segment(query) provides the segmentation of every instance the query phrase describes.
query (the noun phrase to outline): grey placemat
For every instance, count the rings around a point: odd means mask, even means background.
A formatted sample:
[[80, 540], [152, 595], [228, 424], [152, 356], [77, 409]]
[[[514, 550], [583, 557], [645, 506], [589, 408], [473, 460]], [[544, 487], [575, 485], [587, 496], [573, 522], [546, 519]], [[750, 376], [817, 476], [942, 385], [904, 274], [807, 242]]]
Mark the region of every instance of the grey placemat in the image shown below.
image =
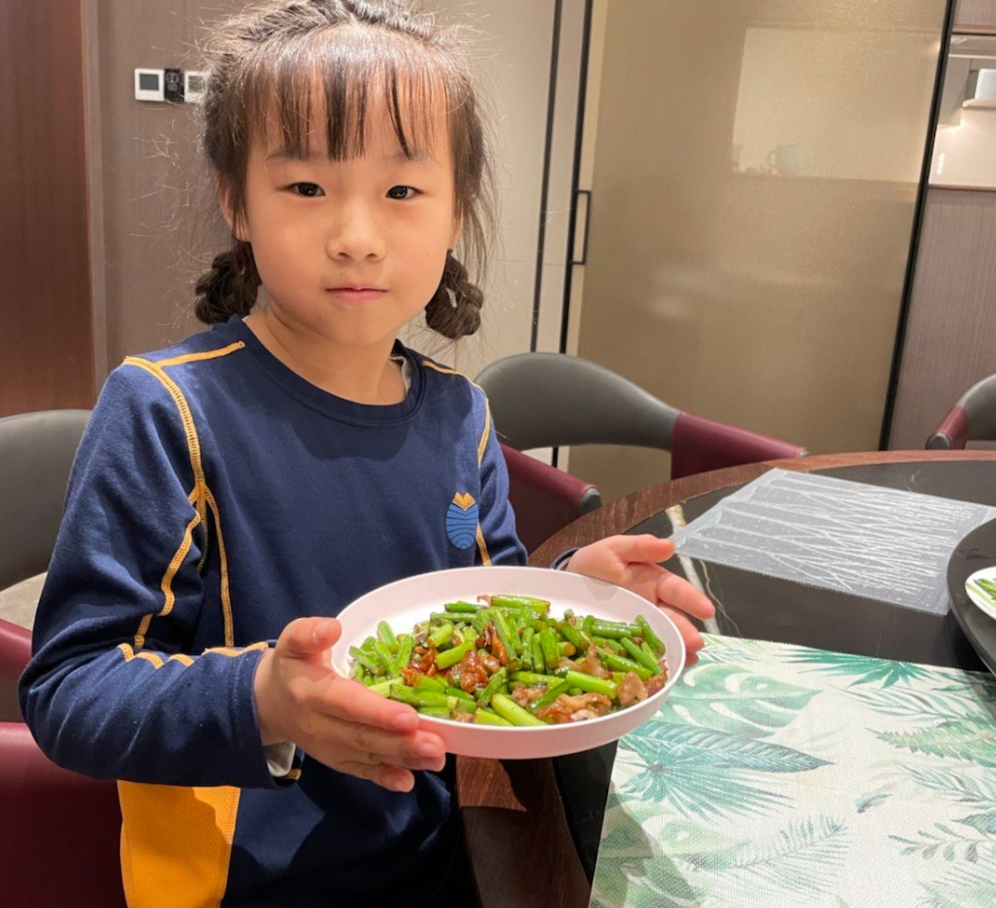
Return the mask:
[[673, 537], [678, 554], [817, 587], [830, 589], [941, 615], [950, 608], [946, 587], [947, 562], [958, 543], [973, 529], [996, 516], [996, 508], [917, 493], [896, 490], [824, 476], [774, 469], [727, 497], [683, 529], [676, 530]]

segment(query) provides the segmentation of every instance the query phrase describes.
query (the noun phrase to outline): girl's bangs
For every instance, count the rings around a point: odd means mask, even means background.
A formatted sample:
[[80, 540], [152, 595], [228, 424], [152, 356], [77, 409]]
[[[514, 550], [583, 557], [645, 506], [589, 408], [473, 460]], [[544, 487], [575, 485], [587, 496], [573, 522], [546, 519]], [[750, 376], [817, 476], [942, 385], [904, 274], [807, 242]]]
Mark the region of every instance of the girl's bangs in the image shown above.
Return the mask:
[[380, 40], [362, 32], [345, 38], [339, 29], [333, 40], [289, 41], [276, 53], [259, 54], [246, 68], [244, 139], [261, 142], [280, 136], [283, 150], [294, 158], [306, 159], [311, 153], [311, 143], [324, 118], [327, 156], [336, 161], [363, 156], [370, 108], [385, 104], [401, 150], [410, 158], [431, 152], [436, 113], [450, 109], [449, 82], [440, 71], [446, 63], [419, 46], [395, 40]]

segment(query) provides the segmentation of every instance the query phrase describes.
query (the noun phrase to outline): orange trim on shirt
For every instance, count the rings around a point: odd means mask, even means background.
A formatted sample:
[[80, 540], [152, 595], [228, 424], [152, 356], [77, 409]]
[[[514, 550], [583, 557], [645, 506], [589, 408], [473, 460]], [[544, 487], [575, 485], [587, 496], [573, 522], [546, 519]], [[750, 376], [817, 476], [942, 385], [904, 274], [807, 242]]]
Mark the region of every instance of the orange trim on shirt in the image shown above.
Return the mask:
[[124, 889], [129, 908], [162, 908], [166, 906], [189, 908], [219, 908], [226, 890], [241, 790], [234, 787], [189, 788], [118, 781], [118, 790], [123, 821], [120, 850]]

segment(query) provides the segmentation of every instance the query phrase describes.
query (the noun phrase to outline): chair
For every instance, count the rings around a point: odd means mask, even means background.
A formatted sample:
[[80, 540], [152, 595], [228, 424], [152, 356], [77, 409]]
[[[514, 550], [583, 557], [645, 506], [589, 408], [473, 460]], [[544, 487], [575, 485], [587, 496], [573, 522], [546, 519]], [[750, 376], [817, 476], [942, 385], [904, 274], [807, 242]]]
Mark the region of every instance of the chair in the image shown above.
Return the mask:
[[[771, 437], [690, 414], [670, 406], [611, 370], [577, 357], [550, 353], [526, 353], [509, 356], [487, 366], [475, 379], [487, 394], [509, 467], [511, 503], [517, 515], [520, 538], [531, 552], [528, 540], [543, 540], [586, 511], [601, 504], [595, 488], [577, 479], [572, 487], [555, 468], [539, 469], [508, 453], [543, 447], [589, 444], [609, 444], [646, 447], [671, 451], [671, 479], [741, 464], [806, 455], [806, 449]], [[559, 504], [545, 513], [546, 501], [551, 498]]]
[[926, 449], [964, 449], [968, 441], [996, 441], [996, 375], [992, 375], [978, 382], [965, 392], [927, 440]]
[[0, 590], [45, 571], [51, 556], [62, 515], [67, 483], [71, 464], [90, 413], [86, 410], [52, 410], [35, 412], [0, 418], [0, 584]]
[[[117, 908], [125, 905], [119, 857], [121, 818], [115, 783], [87, 778], [55, 765], [41, 752], [20, 716], [17, 700], [17, 681], [31, 655], [31, 632], [0, 618], [0, 806], [0, 902], [6, 908], [58, 908], [70, 903], [76, 908]], [[43, 572], [48, 565], [61, 518], [70, 466], [90, 412], [64, 409], [0, 418], [0, 589]]]
[[501, 443], [510, 478], [509, 498], [516, 516], [517, 535], [530, 554], [556, 532], [579, 517], [601, 506], [601, 495], [593, 485]]

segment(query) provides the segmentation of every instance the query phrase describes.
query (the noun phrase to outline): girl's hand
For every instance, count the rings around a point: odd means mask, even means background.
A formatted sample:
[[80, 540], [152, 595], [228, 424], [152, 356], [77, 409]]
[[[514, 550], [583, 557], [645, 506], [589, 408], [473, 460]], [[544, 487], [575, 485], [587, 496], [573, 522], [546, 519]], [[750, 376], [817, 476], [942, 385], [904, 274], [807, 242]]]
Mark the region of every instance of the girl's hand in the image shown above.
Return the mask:
[[657, 563], [668, 559], [675, 553], [672, 541], [646, 534], [637, 536], [620, 535], [609, 537], [577, 550], [570, 559], [566, 570], [626, 587], [664, 610], [680, 629], [687, 651], [687, 666], [694, 665], [703, 643], [699, 631], [686, 615], [705, 620], [715, 616], [715, 608], [708, 598], [698, 591], [686, 580], [660, 567]]
[[288, 624], [274, 648], [262, 655], [254, 680], [256, 707], [263, 746], [288, 741], [298, 744], [307, 754], [335, 770], [368, 779], [392, 791], [410, 791], [415, 783], [411, 770], [441, 770], [445, 761], [444, 745], [439, 735], [419, 730], [419, 714], [411, 707], [385, 698], [332, 670], [328, 649], [340, 639], [341, 624], [331, 618], [302, 618]]

